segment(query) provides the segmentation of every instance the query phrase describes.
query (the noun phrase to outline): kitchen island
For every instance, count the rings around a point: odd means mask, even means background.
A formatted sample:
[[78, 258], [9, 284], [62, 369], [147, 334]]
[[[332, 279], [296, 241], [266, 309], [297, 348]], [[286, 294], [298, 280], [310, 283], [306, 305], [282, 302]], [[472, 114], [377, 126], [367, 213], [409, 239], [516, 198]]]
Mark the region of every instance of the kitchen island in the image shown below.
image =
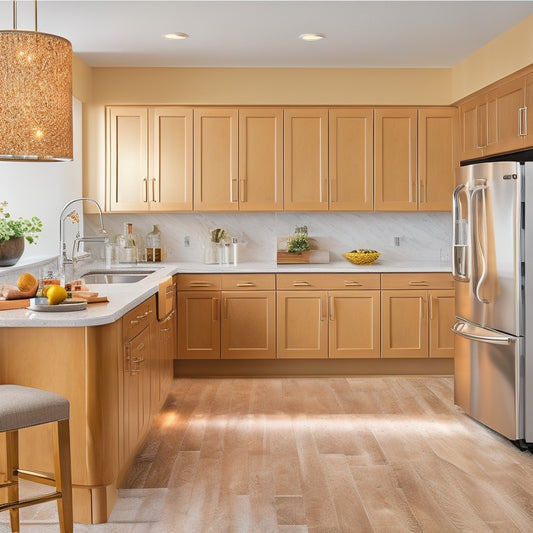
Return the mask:
[[[175, 314], [165, 324], [156, 320], [159, 284], [170, 278], [178, 285], [180, 277], [187, 281], [198, 275], [218, 280], [247, 278], [258, 275], [280, 282], [290, 275], [343, 280], [367, 276], [374, 280], [387, 280], [384, 276], [426, 273], [430, 276], [449, 276], [449, 265], [421, 262], [389, 265], [384, 262], [358, 267], [345, 261], [325, 264], [281, 265], [265, 263], [247, 263], [231, 266], [178, 263], [159, 264], [157, 270], [139, 282], [126, 284], [91, 285], [90, 288], [108, 297], [109, 303], [89, 304], [87, 310], [72, 312], [37, 312], [21, 309], [0, 312], [0, 382], [12, 382], [56, 392], [68, 398], [71, 405], [72, 463], [75, 522], [104, 523], [111, 512], [120, 484], [166, 394], [174, 368], [179, 375], [236, 373], [263, 375], [277, 372], [281, 374], [418, 373], [450, 373], [451, 359], [382, 359], [326, 358], [320, 359], [282, 358], [246, 360], [240, 359], [197, 360], [179, 357], [175, 338], [168, 333], [176, 324]], [[51, 471], [47, 450], [52, 442], [51, 429], [30, 428], [22, 441], [21, 460], [29, 467]], [[372, 290], [379, 301], [380, 287], [387, 285], [380, 281]]]

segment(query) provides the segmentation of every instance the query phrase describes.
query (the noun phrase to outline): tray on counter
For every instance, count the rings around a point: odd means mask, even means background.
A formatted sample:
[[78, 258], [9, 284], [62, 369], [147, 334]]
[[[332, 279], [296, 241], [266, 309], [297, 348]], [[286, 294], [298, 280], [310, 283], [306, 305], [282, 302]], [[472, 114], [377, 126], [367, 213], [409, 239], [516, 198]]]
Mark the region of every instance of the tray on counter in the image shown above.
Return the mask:
[[59, 304], [55, 305], [49, 305], [47, 298], [32, 298], [27, 308], [32, 311], [53, 312], [65, 312], [85, 310], [87, 307], [87, 300], [80, 298], [68, 298]]

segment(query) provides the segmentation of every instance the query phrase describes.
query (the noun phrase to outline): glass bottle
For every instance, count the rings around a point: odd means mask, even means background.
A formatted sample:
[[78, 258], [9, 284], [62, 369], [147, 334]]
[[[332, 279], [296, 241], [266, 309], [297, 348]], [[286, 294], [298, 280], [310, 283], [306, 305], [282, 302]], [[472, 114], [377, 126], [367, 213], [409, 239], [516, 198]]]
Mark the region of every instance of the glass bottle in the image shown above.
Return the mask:
[[124, 223], [124, 227], [123, 234], [118, 238], [119, 244], [119, 263], [137, 263], [137, 248], [134, 236], [133, 235], [133, 229], [131, 223]]
[[146, 254], [148, 262], [161, 262], [162, 260], [161, 237], [161, 233], [157, 225], [153, 225], [153, 230], [147, 234], [146, 239]]

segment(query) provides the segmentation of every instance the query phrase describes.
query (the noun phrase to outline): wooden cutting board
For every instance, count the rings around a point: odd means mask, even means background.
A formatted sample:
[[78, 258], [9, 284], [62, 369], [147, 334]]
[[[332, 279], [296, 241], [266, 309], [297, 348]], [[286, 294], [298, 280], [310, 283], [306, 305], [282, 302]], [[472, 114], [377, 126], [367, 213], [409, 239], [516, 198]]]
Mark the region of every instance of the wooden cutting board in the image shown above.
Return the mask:
[[30, 303], [30, 299], [14, 299], [12, 300], [0, 300], [0, 310], [7, 310], [27, 307]]

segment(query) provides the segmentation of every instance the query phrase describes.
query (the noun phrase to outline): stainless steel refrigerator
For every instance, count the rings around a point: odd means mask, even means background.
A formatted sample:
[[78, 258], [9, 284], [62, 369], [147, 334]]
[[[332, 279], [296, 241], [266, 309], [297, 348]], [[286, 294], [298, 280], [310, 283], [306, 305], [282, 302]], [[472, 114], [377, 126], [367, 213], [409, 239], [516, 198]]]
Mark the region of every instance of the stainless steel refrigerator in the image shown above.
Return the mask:
[[492, 162], [475, 164], [458, 168], [457, 185], [453, 194], [453, 272], [456, 290], [456, 322], [452, 328], [456, 335], [455, 352], [455, 403], [470, 416], [513, 441], [532, 443], [533, 436], [533, 353], [528, 353], [528, 341], [533, 341], [533, 296], [532, 292], [533, 246], [533, 162]]

